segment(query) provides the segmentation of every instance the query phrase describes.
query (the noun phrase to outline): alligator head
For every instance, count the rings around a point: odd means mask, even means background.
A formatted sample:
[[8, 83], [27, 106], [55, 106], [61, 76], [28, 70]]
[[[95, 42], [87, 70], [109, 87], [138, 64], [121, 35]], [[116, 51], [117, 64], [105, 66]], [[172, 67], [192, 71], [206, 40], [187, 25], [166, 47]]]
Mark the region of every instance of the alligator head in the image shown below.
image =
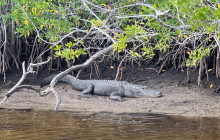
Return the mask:
[[129, 88], [127, 85], [128, 90], [129, 89], [131, 90], [129, 91], [130, 90], [126, 91], [125, 95], [126, 94], [125, 96], [130, 97], [160, 97], [162, 96], [162, 92], [160, 92], [153, 90], [150, 89], [145, 86], [137, 85], [129, 84]]
[[146, 87], [142, 87], [136, 90], [132, 90], [134, 95], [137, 97], [161, 97], [162, 96], [162, 92], [155, 91], [150, 89]]

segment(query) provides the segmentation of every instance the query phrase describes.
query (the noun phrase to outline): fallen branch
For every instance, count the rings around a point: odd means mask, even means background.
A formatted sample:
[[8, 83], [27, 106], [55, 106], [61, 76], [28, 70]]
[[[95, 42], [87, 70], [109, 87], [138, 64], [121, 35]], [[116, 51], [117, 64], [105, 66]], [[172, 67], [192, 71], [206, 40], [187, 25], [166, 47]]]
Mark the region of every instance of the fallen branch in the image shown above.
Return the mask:
[[22, 83], [25, 79], [28, 74], [32, 73], [36, 73], [33, 69], [33, 67], [37, 67], [47, 63], [51, 60], [49, 58], [47, 61], [35, 64], [30, 63], [29, 67], [28, 67], [26, 72], [25, 66], [25, 62], [22, 63], [22, 68], [23, 72], [22, 76], [18, 82], [8, 91], [6, 92], [6, 96], [4, 98], [0, 103], [0, 106], [6, 102], [8, 98], [10, 98], [13, 93], [23, 88], [26, 88], [34, 90], [38, 92], [39, 92], [39, 89], [37, 89], [33, 86], [29, 85], [21, 85]]
[[57, 83], [60, 78], [75, 70], [79, 70], [83, 69], [87, 67], [98, 58], [112, 51], [113, 50], [114, 44], [110, 45], [109, 47], [105, 48], [102, 50], [96, 53], [92, 56], [84, 63], [79, 65], [75, 65], [69, 68], [55, 76], [52, 80], [49, 87], [41, 93], [42, 96], [47, 95], [50, 93], [48, 92], [53, 92], [57, 100], [57, 102], [55, 106], [55, 110], [57, 110], [61, 102], [61, 99], [59, 97], [57, 92], [56, 92], [54, 87], [56, 83]]

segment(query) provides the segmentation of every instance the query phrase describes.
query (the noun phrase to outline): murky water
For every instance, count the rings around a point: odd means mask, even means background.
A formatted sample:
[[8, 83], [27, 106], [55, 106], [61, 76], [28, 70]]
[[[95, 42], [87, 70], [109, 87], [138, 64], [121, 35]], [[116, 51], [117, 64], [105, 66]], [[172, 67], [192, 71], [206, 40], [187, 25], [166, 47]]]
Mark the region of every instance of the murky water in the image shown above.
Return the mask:
[[0, 140], [15, 139], [33, 139], [37, 140], [40, 139], [44, 140], [49, 139], [54, 139], [52, 140], [61, 139], [67, 140], [78, 139], [82, 140], [84, 139], [89, 140], [97, 139], [95, 140], [108, 139], [135, 139], [142, 140], [140, 139], [151, 140], [195, 140], [199, 139], [204, 140], [220, 140], [220, 118], [190, 118], [166, 116], [161, 115], [145, 114], [117, 114], [107, 113], [85, 114], [77, 112], [63, 112], [47, 111], [25, 110], [10, 110], [2, 109], [0, 112]]

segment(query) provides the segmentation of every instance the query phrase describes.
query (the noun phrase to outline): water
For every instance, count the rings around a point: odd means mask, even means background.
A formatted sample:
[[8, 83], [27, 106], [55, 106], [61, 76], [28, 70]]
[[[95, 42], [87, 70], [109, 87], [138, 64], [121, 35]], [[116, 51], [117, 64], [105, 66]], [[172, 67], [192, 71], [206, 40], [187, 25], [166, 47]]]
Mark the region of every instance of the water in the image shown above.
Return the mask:
[[36, 140], [40, 139], [44, 140], [51, 139], [56, 140], [60, 139], [65, 140], [71, 139], [69, 140], [77, 139], [84, 140], [121, 139], [135, 139], [139, 140], [143, 139], [148, 140], [209, 140], [220, 140], [220, 118], [190, 118], [170, 116], [150, 114], [122, 114], [104, 113], [106, 112], [92, 114], [88, 114], [77, 112], [63, 112], [47, 111], [25, 110], [12, 110], [2, 109], [0, 112], [0, 140], [23, 139], [32, 139]]

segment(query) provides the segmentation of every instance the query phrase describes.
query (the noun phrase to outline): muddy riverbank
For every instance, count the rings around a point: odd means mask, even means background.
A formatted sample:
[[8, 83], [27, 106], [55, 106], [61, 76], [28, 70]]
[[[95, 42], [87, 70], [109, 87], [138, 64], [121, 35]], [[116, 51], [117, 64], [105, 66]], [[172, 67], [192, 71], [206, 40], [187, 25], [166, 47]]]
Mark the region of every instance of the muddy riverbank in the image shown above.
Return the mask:
[[[96, 112], [132, 113], [149, 113], [147, 112], [155, 113], [168, 114], [185, 116], [220, 117], [220, 94], [215, 91], [219, 84], [219, 79], [215, 78], [215, 75], [210, 73], [208, 82], [203, 76], [202, 87], [197, 87], [197, 72], [192, 73], [191, 78], [191, 83], [186, 83], [186, 70], [178, 71], [171, 69], [164, 71], [159, 75], [156, 70], [149, 67], [145, 67], [127, 66], [124, 70], [121, 79], [131, 83], [143, 85], [155, 90], [163, 92], [163, 97], [159, 98], [125, 98], [125, 101], [119, 102], [109, 100], [109, 97], [97, 96], [88, 99], [86, 98], [78, 99], [77, 96], [80, 92], [73, 90], [69, 85], [62, 83], [58, 84], [56, 88], [62, 100], [59, 110], [77, 111]], [[15, 108], [19, 109], [24, 108], [30, 108], [44, 110], [49, 110], [54, 109], [56, 99], [52, 93], [45, 97], [40, 97], [38, 93], [34, 91], [26, 89], [22, 89], [14, 94], [2, 107], [5, 108]], [[94, 70], [91, 76], [90, 70], [84, 70], [80, 75], [81, 80], [90, 78], [95, 79], [114, 79], [116, 72], [115, 68], [108, 66], [102, 66], [99, 72], [99, 76], [96, 75]], [[8, 73], [6, 82], [1, 82], [1, 90], [0, 99], [2, 99], [6, 90], [16, 82], [20, 78], [21, 74], [19, 73]], [[44, 71], [37, 76], [33, 75], [29, 75], [28, 79], [24, 82], [27, 84], [33, 84], [38, 86], [41, 79], [51, 74]], [[12, 84], [5, 85], [11, 80]]]

